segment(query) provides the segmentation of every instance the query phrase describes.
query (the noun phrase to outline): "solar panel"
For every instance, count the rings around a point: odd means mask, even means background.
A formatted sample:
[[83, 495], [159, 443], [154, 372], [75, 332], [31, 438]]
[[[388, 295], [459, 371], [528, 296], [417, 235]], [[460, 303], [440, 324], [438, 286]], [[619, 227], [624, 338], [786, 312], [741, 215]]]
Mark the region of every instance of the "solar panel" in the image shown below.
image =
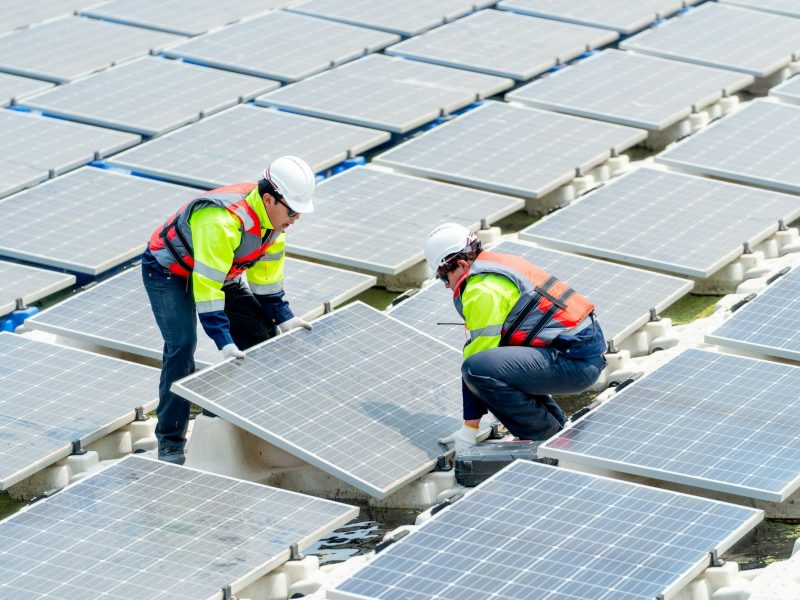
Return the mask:
[[68, 15], [78, 9], [92, 2], [92, 0], [39, 0], [35, 2], [7, 2], [3, 4], [3, 18], [0, 22], [0, 33], [4, 33], [49, 19]]
[[83, 351], [33, 340], [24, 336], [2, 332], [0, 338], [0, 449], [4, 458], [0, 467], [0, 489], [5, 489], [72, 453], [72, 441], [85, 445], [134, 420], [136, 407], [152, 410], [157, 402], [158, 371], [152, 368]]
[[85, 123], [127, 131], [147, 136], [157, 136], [239, 103], [251, 100], [256, 96], [279, 87], [277, 82], [201, 67], [177, 61], [146, 57], [110, 69], [88, 78], [64, 85], [24, 101], [25, 106], [50, 114]]
[[78, 17], [67, 17], [22, 30], [0, 37], [0, 71], [62, 83], [87, 75], [117, 63], [161, 49], [181, 38], [175, 35]]
[[199, 187], [214, 188], [236, 181], [249, 181], [258, 176], [269, 161], [283, 155], [297, 155], [307, 161], [315, 172], [320, 172], [362, 152], [380, 145], [389, 140], [389, 133], [244, 105], [235, 107], [180, 129], [116, 157], [109, 163], [144, 174]]
[[[167, 56], [180, 57], [190, 61], [246, 74], [272, 78], [287, 82], [297, 81], [384, 48], [400, 39], [396, 35], [281, 11], [268, 14], [183, 43], [165, 52]], [[264, 31], [280, 32], [280, 35], [264, 36]]]
[[616, 41], [618, 34], [601, 29], [524, 16], [502, 11], [484, 10], [388, 48], [386, 53], [423, 61], [511, 78], [520, 81], [526, 81], [560, 64], [576, 58], [585, 52]]
[[[248, 351], [244, 361], [228, 361], [195, 374], [173, 385], [172, 390], [244, 429], [345, 482], [380, 499], [431, 470], [447, 449], [436, 441], [459, 426], [461, 413], [460, 376], [461, 353], [358, 301], [317, 320], [312, 332], [296, 330], [272, 339]], [[275, 392], [265, 395], [267, 387]]]
[[800, 368], [771, 362], [690, 348], [638, 381], [626, 387], [608, 401], [539, 447], [539, 455], [596, 467], [773, 502], [782, 502], [800, 487], [800, 425], [795, 417], [800, 406], [796, 390], [800, 384]]
[[498, 8], [530, 15], [614, 30], [624, 34], [630, 34], [648, 26], [658, 19], [668, 17], [681, 9], [688, 4], [696, 4], [699, 0], [682, 1], [678, 0], [504, 0], [498, 4]]
[[792, 17], [800, 17], [800, 7], [795, 0], [717, 0], [724, 4], [736, 5], [752, 9], [759, 10]]
[[[570, 284], [573, 288], [593, 302], [606, 339], [617, 345], [626, 337], [650, 320], [650, 308], [661, 311], [690, 291], [693, 283], [682, 279], [546, 249], [519, 242], [504, 241], [492, 248], [492, 251], [520, 256]], [[462, 322], [453, 305], [452, 292], [438, 281], [395, 306], [390, 312], [393, 317], [428, 334], [457, 349], [462, 349], [466, 340], [464, 327], [455, 325]]]
[[0, 131], [4, 132], [0, 140], [0, 198], [41, 182], [47, 179], [137, 144], [140, 140], [139, 136], [27, 114], [10, 110], [0, 110]]
[[190, 10], [183, 0], [112, 0], [93, 5], [81, 11], [81, 14], [119, 23], [190, 36], [202, 34], [209, 30], [233, 23], [238, 21], [290, 3], [290, 0], [228, 0], [221, 2], [214, 0], [193, 0]]
[[[26, 327], [33, 330], [41, 330], [108, 348], [158, 360], [162, 358], [163, 340], [154, 320], [151, 307], [142, 283], [141, 269], [137, 266], [109, 279], [49, 308], [26, 321]], [[374, 277], [288, 258], [285, 264], [285, 292], [294, 313], [307, 319], [313, 319], [323, 314], [326, 301], [335, 307], [374, 285]], [[198, 324], [195, 360], [197, 365], [203, 367], [221, 361], [221, 355], [212, 341]]]
[[317, 186], [314, 199], [314, 216], [292, 233], [288, 246], [289, 253], [373, 272], [395, 275], [423, 261], [423, 246], [432, 223], [457, 222], [477, 231], [483, 219], [492, 222], [523, 208], [521, 200], [398, 174], [377, 171], [357, 166], [326, 180]]
[[[620, 43], [619, 47], [623, 49], [747, 73], [757, 77], [767, 77], [787, 66], [800, 49], [800, 20], [709, 2], [660, 26], [640, 33]], [[764, 44], [763, 39], [769, 39], [770, 43]]]
[[776, 97], [780, 100], [792, 104], [800, 104], [800, 78], [792, 78], [775, 87], [770, 90], [770, 95]]
[[52, 87], [51, 83], [3, 73], [0, 73], [0, 107], [4, 107], [14, 103], [21, 98], [41, 91]]
[[0, 211], [4, 214], [33, 214], [36, 218], [15, 220], [14, 227], [5, 230], [0, 240], [0, 255], [79, 273], [98, 275], [139, 255], [153, 230], [163, 223], [169, 212], [198, 194], [197, 190], [95, 168], [87, 167], [0, 201]]
[[743, 108], [657, 156], [657, 161], [688, 172], [719, 177], [739, 182], [795, 193], [800, 192], [800, 107], [766, 101], [753, 101]]
[[494, 95], [512, 87], [513, 82], [507, 79], [380, 55], [372, 55], [301, 82], [290, 85], [256, 99], [257, 104], [278, 106], [294, 112], [381, 129], [396, 133], [405, 133], [445, 115], [465, 107], [480, 99]]
[[434, 3], [427, 0], [405, 0], [401, 4], [391, 0], [312, 0], [289, 6], [287, 10], [347, 23], [395, 33], [407, 37], [413, 36], [464, 16], [475, 10], [493, 5], [497, 0], [439, 0]]
[[398, 542], [391, 545], [326, 596], [331, 600], [360, 599], [400, 600], [504, 598], [547, 600], [648, 600], [671, 597], [709, 566], [711, 551], [724, 552], [764, 518], [758, 510], [524, 461], [519, 459]]
[[0, 594], [7, 597], [75, 599], [89, 597], [165, 600], [214, 599], [236, 593], [290, 558], [290, 546], [305, 547], [357, 515], [357, 509], [346, 505], [131, 455], [125, 459], [62, 490], [51, 497], [30, 506], [0, 523], [0, 559], [5, 567]]
[[487, 102], [480, 107], [377, 156], [372, 162], [414, 174], [499, 192], [535, 199], [571, 181], [579, 170], [586, 170], [603, 163], [615, 152], [621, 152], [644, 140], [647, 134], [641, 130], [583, 119], [525, 107], [517, 107], [498, 102]]
[[731, 317], [712, 333], [705, 336], [706, 342], [726, 347], [735, 348], [769, 356], [794, 360], [800, 360], [800, 333], [796, 324], [800, 321], [800, 269], [796, 268], [773, 284], [756, 298], [737, 310]]
[[707, 278], [742, 254], [745, 243], [755, 245], [777, 231], [781, 219], [790, 222], [800, 216], [800, 203], [792, 196], [675, 173], [641, 168], [615, 181], [520, 231], [520, 239], [537, 242], [546, 246], [695, 278]]
[[751, 85], [754, 81], [752, 76], [718, 69], [615, 50], [608, 49], [506, 94], [506, 100], [520, 102], [530, 106], [642, 128], [652, 131], [661, 131], [688, 117], [693, 111], [702, 109]]
[[74, 285], [76, 280], [75, 276], [17, 264], [6, 261], [0, 261], [0, 316], [8, 314], [17, 308], [17, 300], [21, 299], [24, 304], [28, 304]]

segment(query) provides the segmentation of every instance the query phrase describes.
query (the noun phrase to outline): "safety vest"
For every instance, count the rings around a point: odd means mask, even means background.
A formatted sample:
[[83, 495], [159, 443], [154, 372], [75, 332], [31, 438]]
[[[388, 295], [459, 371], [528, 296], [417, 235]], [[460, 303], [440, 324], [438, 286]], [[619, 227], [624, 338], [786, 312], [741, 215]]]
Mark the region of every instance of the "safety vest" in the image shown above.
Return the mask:
[[506, 278], [516, 285], [520, 292], [520, 296], [506, 317], [502, 325], [471, 332], [471, 340], [481, 336], [501, 335], [500, 346], [547, 346], [560, 334], [579, 331], [591, 322], [587, 317], [593, 312], [594, 305], [563, 282], [520, 257], [490, 252], [481, 252], [468, 271], [457, 283], [454, 293], [454, 303], [458, 313], [464, 318], [461, 295], [470, 276], [495, 274]]
[[235, 250], [232, 264], [226, 276], [226, 280], [235, 278], [254, 265], [264, 253], [268, 247], [276, 241], [281, 232], [270, 229], [262, 240], [261, 225], [258, 215], [246, 201], [246, 195], [255, 188], [255, 183], [239, 183], [213, 190], [184, 204], [177, 212], [167, 219], [164, 225], [155, 230], [150, 239], [149, 246], [151, 252], [158, 262], [172, 273], [184, 277], [189, 277], [194, 267], [192, 236], [189, 221], [194, 211], [203, 208], [216, 206], [227, 210], [239, 220], [242, 234], [239, 246]]

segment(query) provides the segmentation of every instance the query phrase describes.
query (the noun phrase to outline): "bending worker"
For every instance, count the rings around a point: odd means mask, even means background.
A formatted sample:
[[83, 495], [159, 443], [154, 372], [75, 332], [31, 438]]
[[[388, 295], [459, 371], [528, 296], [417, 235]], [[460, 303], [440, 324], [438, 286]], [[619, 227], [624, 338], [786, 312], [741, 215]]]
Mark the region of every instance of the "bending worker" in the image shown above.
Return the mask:
[[185, 435], [189, 419], [189, 402], [169, 391], [172, 383], [195, 371], [196, 321], [198, 317], [205, 332], [222, 352], [224, 358], [245, 358], [242, 350], [295, 327], [312, 328], [309, 323], [293, 315], [283, 291], [285, 230], [304, 214], [313, 212], [314, 173], [306, 162], [294, 156], [283, 156], [268, 164], [259, 183], [238, 183], [204, 193], [188, 202], [153, 233], [142, 258], [142, 276], [155, 318], [164, 340], [163, 363], [160, 380], [156, 433], [159, 459], [178, 464], [184, 463]]
[[439, 441], [444, 444], [455, 443], [456, 455], [475, 444], [480, 418], [490, 410], [516, 438], [526, 440], [544, 440], [558, 432], [566, 421], [565, 415], [550, 395], [582, 392], [594, 384], [606, 364], [604, 353], [606, 346], [603, 334], [593, 312], [594, 305], [571, 289], [568, 285], [520, 257], [481, 250], [481, 243], [470, 230], [458, 224], [448, 223], [437, 227], [429, 236], [425, 245], [426, 260], [436, 275], [453, 293], [455, 307], [464, 320], [469, 336], [464, 348], [462, 370], [463, 410], [464, 426], [453, 434]]

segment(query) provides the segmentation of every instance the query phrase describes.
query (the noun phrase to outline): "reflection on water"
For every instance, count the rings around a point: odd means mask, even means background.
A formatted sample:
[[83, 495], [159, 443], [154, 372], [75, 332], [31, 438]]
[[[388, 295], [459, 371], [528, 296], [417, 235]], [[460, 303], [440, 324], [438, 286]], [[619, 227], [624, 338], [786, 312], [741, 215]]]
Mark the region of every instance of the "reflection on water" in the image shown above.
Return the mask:
[[342, 562], [352, 557], [370, 552], [381, 541], [386, 530], [383, 524], [373, 521], [367, 521], [355, 520], [334, 531], [328, 536], [320, 540], [304, 551], [305, 555], [315, 555], [319, 557], [320, 565], [331, 564]]

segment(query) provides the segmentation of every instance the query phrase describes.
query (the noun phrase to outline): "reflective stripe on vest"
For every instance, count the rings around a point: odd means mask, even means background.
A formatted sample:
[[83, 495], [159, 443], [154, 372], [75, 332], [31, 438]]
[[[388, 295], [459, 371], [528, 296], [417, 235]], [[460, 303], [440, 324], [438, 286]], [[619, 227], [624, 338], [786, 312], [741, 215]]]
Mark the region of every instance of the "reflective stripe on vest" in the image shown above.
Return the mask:
[[[222, 280], [229, 280], [237, 277], [257, 262], [269, 246], [275, 242], [280, 232], [271, 229], [262, 241], [261, 224], [257, 214], [247, 202], [246, 197], [255, 187], [255, 183], [240, 183], [213, 190], [186, 203], [161, 226], [150, 237], [150, 250], [158, 262], [172, 273], [187, 278], [195, 268], [189, 220], [195, 210], [208, 207], [216, 207], [223, 208], [235, 216], [240, 222], [241, 238], [239, 245], [235, 250], [232, 265]], [[219, 272], [204, 265], [198, 267], [198, 273], [215, 281], [220, 281]]]
[[501, 326], [489, 326], [470, 332], [470, 338], [501, 335], [501, 346], [511, 345], [542, 346], [549, 345], [559, 334], [574, 333], [585, 327], [585, 320], [594, 309], [594, 305], [563, 282], [520, 257], [483, 251], [472, 264], [469, 271], [459, 282], [454, 293], [455, 310], [464, 318], [461, 295], [470, 277], [479, 275], [492, 274], [504, 277], [512, 282], [520, 290], [520, 296]]

